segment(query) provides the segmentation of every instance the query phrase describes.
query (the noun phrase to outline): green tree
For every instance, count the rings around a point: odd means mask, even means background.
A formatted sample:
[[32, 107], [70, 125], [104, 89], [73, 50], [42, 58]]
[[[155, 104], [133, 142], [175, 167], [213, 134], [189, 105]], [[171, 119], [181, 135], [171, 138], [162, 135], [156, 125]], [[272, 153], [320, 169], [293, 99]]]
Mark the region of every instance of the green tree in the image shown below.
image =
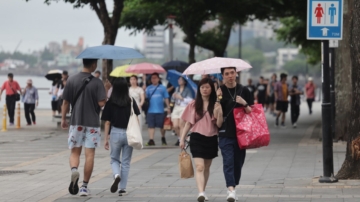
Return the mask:
[[55, 58], [54, 54], [53, 54], [48, 50], [50, 49], [45, 48], [41, 55], [41, 59], [44, 61], [49, 61], [54, 60], [54, 56]]
[[296, 75], [305, 74], [306, 72], [306, 61], [304, 60], [298, 59], [294, 59], [296, 60], [287, 61], [283, 67], [284, 70], [291, 75]]
[[249, 71], [253, 74], [251, 75], [257, 75], [261, 74], [262, 70], [264, 66], [265, 58], [262, 51], [254, 49], [255, 48], [249, 47], [244, 47], [242, 50], [242, 59], [249, 62], [252, 67]]
[[[113, 0], [113, 10], [109, 13], [105, 0], [63, 0], [64, 2], [72, 4], [74, 8], [81, 8], [86, 5], [90, 5], [91, 9], [95, 12], [99, 19], [104, 29], [104, 36], [102, 44], [107, 44], [114, 45], [117, 36], [118, 30], [118, 25], [124, 5], [124, 0]], [[104, 82], [112, 70], [113, 60], [103, 60], [102, 67], [103, 77]], [[45, 4], [49, 4], [53, 2], [52, 0], [44, 0]], [[25, 0], [28, 1], [30, 0]]]

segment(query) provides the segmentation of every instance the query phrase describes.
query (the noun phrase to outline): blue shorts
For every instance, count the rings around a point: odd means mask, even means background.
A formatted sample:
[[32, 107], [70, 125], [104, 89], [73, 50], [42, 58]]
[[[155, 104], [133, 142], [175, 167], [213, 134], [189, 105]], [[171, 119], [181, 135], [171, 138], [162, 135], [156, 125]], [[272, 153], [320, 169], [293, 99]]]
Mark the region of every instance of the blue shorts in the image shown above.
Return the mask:
[[147, 118], [148, 129], [149, 128], [163, 128], [165, 117], [166, 117], [164, 113], [148, 113], [146, 118]]

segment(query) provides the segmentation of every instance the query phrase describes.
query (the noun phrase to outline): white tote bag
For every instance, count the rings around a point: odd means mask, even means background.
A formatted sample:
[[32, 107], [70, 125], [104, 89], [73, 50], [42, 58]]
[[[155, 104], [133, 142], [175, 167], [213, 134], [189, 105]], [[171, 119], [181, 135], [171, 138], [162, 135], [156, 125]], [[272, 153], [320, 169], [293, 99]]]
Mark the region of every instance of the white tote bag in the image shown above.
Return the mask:
[[126, 132], [127, 136], [128, 144], [134, 148], [139, 150], [143, 148], [143, 141], [140, 126], [137, 116], [134, 112], [133, 107], [133, 100], [132, 98], [131, 105], [131, 112], [127, 128]]

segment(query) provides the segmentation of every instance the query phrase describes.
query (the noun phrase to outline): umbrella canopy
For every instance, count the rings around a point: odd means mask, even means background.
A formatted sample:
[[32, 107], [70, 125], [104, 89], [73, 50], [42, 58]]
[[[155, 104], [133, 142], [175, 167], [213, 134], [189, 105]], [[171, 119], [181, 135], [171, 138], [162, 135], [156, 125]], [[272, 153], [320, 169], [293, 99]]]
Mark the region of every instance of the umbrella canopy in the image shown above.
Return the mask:
[[110, 74], [111, 77], [129, 77], [135, 74], [132, 73], [127, 73], [126, 70], [127, 69], [131, 66], [129, 65], [124, 65], [122, 66], [116, 67]]
[[178, 81], [179, 77], [183, 77], [186, 81], [187, 82], [187, 86], [190, 90], [191, 91], [194, 98], [195, 98], [197, 91], [197, 86], [191, 79], [186, 76], [182, 75], [181, 72], [179, 72], [175, 70], [169, 70], [167, 74], [167, 78], [166, 78], [171, 85], [175, 87], [177, 87], [179, 86]]
[[160, 65], [149, 63], [141, 63], [132, 65], [128, 68], [127, 68], [125, 72], [130, 73], [141, 73], [145, 74], [160, 73], [164, 73], [166, 72], [164, 68], [163, 69]]
[[172, 69], [180, 72], [184, 72], [185, 70], [189, 65], [188, 63], [182, 61], [174, 60], [175, 61], [170, 61], [163, 64], [162, 67], [167, 71]]
[[45, 79], [46, 78], [49, 80], [54, 81], [56, 79], [61, 79], [62, 77], [62, 75], [63, 71], [61, 70], [51, 70], [45, 75]]
[[129, 59], [140, 58], [144, 58], [144, 56], [140, 53], [134, 49], [130, 48], [116, 46], [110, 45], [101, 45], [103, 46], [99, 46], [91, 47], [87, 48], [79, 54], [76, 58], [79, 59], [111, 59], [116, 60]]
[[215, 57], [210, 59], [209, 59], [198, 62], [192, 64], [185, 70], [183, 74], [185, 75], [198, 74], [216, 74], [221, 73], [221, 68], [228, 67], [235, 67], [237, 72], [247, 69], [252, 68], [250, 64], [249, 64], [243, 60], [239, 59], [229, 58]]

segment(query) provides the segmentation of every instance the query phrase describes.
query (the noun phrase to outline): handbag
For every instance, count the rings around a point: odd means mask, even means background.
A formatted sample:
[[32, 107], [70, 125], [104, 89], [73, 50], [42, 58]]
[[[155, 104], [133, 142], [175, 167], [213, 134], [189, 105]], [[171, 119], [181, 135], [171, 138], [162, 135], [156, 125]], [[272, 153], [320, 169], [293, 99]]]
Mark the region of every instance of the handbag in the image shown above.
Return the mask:
[[185, 179], [191, 178], [194, 177], [194, 171], [191, 158], [189, 154], [185, 151], [187, 150], [182, 150], [180, 154], [179, 155], [179, 162], [180, 178]]
[[270, 139], [270, 134], [266, 120], [265, 114], [263, 109], [262, 104], [256, 104], [251, 106], [252, 110], [251, 113], [246, 113], [243, 107], [239, 108], [235, 108], [233, 112], [236, 126], [236, 133], [238, 144], [241, 149], [248, 149], [257, 148], [269, 145]]
[[126, 133], [127, 137], [128, 145], [134, 148], [135, 149], [139, 150], [143, 148], [143, 141], [141, 133], [140, 125], [136, 115], [133, 108], [134, 99], [132, 97], [131, 104], [131, 111], [129, 121], [127, 127]]
[[15, 97], [15, 101], [20, 101], [20, 94], [15, 91], [9, 83], [8, 84], [14, 93]]
[[158, 84], [158, 85], [152, 93], [149, 98], [145, 98], [144, 102], [142, 106], [142, 109], [146, 114], [149, 108], [150, 102], [150, 100], [151, 98], [156, 91], [160, 84]]
[[170, 116], [169, 115], [165, 118], [164, 123], [163, 129], [166, 130], [172, 130], [172, 122]]

